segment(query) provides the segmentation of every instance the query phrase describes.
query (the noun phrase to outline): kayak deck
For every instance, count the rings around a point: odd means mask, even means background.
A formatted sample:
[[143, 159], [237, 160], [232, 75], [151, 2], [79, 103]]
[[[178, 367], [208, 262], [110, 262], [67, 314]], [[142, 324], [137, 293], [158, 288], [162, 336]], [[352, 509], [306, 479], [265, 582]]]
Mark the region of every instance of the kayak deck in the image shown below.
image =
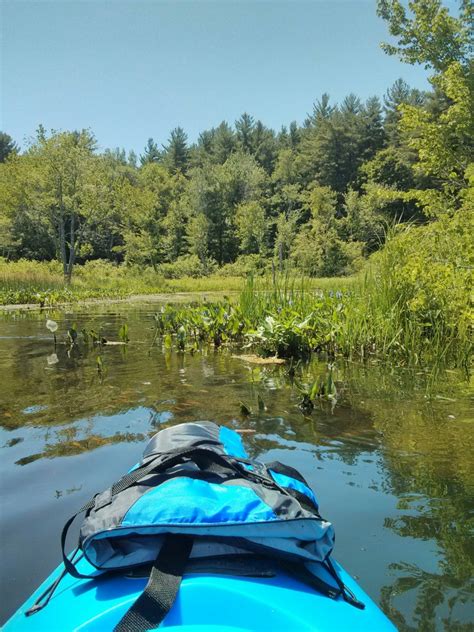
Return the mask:
[[[181, 632], [241, 632], [273, 630], [316, 632], [344, 630], [356, 631], [393, 632], [395, 628], [378, 607], [343, 569], [337, 565], [342, 580], [366, 606], [362, 611], [339, 599], [331, 599], [280, 570], [272, 577], [251, 577], [217, 574], [188, 574], [184, 576], [176, 601], [160, 627]], [[58, 567], [5, 625], [5, 632], [57, 631], [86, 631], [112, 630], [145, 587], [147, 579], [111, 574], [93, 579], [76, 579], [68, 575], [64, 577], [48, 605], [28, 618], [25, 613], [42, 591], [60, 574], [62, 567]], [[95, 570], [83, 558], [77, 568], [83, 573], [90, 573]]]

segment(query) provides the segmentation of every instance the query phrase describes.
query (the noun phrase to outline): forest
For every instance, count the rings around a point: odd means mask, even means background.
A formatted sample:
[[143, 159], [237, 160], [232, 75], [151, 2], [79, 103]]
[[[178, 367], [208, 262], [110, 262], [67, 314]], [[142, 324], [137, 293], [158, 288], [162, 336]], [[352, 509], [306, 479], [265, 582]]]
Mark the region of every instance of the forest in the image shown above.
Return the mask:
[[[47, 132], [41, 125], [30, 145], [21, 153], [6, 134], [2, 134], [1, 255], [7, 259], [61, 260], [65, 277], [70, 280], [74, 265], [95, 259], [160, 268], [171, 274], [205, 275], [221, 266], [232, 266], [237, 273], [242, 268], [262, 268], [271, 257], [280, 265], [287, 261], [311, 276], [347, 275], [359, 270], [365, 257], [382, 246], [387, 226], [399, 222], [424, 223], [434, 210], [421, 202], [428, 191], [441, 191], [441, 175], [420, 161], [420, 140], [415, 134], [420, 118], [439, 119], [445, 97], [441, 90], [424, 93], [411, 88], [400, 78], [386, 93], [382, 102], [376, 95], [363, 102], [352, 93], [339, 104], [332, 104], [328, 95], [323, 93], [301, 127], [295, 122], [275, 132], [245, 112], [233, 125], [225, 122], [200, 134], [197, 143], [189, 144], [183, 128], [173, 129], [166, 144], [159, 146], [151, 137], [140, 156], [119, 148], [98, 153], [92, 131]], [[456, 156], [456, 172], [446, 174], [457, 188], [468, 163]], [[424, 141], [434, 143], [428, 132]]]
[[[1, 230], [0, 253], [5, 259], [60, 260], [66, 280], [70, 280], [74, 265], [97, 259], [167, 269], [169, 274], [207, 274], [218, 267], [259, 268], [272, 258], [281, 265], [285, 260], [311, 276], [347, 275], [359, 270], [365, 258], [383, 245], [388, 226], [403, 222], [419, 225], [459, 210], [467, 201], [465, 195], [472, 156], [472, 81], [469, 56], [469, 3], [464, 3], [458, 19], [453, 17], [436, 2], [413, 3], [417, 11], [411, 24], [398, 16], [396, 2], [379, 2], [379, 14], [388, 21], [393, 34], [405, 30], [404, 45], [385, 47], [389, 54], [399, 54], [407, 62], [423, 64], [432, 70], [431, 91], [421, 92], [398, 79], [381, 98], [374, 96], [364, 101], [351, 93], [340, 103], [333, 103], [327, 93], [320, 96], [301, 126], [295, 121], [275, 132], [245, 112], [232, 124], [225, 121], [201, 133], [196, 143], [189, 143], [185, 131], [177, 126], [163, 145], [150, 138], [140, 156], [119, 148], [99, 152], [92, 130], [48, 131], [40, 124], [35, 137], [21, 150], [5, 132], [0, 137], [0, 214]], [[435, 12], [440, 27], [432, 33], [422, 31], [432, 24], [430, 10]]]

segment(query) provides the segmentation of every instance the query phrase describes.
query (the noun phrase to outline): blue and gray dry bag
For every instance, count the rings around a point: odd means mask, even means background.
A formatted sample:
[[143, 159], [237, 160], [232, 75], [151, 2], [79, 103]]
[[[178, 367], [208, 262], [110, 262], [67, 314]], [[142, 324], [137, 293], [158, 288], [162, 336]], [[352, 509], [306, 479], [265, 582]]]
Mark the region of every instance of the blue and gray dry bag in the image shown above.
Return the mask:
[[[78, 572], [74, 563], [75, 555], [81, 552], [92, 565], [102, 571], [150, 572], [150, 579], [144, 592], [118, 625], [116, 630], [144, 630], [157, 627], [169, 610], [178, 591], [183, 572], [192, 567], [208, 572], [234, 572], [257, 574], [275, 560], [287, 570], [332, 598], [342, 597], [357, 607], [363, 607], [341, 582], [330, 560], [334, 542], [333, 526], [321, 517], [314, 493], [299, 472], [278, 462], [264, 464], [247, 458], [239, 434], [208, 421], [182, 424], [162, 430], [151, 439], [139, 464], [108, 489], [96, 495], [78, 513], [85, 512], [76, 551], [71, 558], [64, 553], [67, 532], [77, 513], [65, 525], [61, 536], [65, 571], [78, 578], [87, 577]], [[327, 584], [311, 572], [311, 565], [322, 563], [336, 583]], [[30, 614], [46, 605], [56, 585], [31, 608]]]

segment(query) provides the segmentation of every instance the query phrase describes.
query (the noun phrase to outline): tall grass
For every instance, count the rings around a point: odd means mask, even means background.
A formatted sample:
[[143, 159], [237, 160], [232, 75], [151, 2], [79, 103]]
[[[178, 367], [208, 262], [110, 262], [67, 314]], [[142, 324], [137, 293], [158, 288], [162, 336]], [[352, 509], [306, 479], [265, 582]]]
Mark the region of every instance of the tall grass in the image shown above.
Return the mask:
[[473, 326], [471, 296], [473, 267], [469, 263], [469, 232], [460, 227], [455, 217], [421, 227], [398, 226], [388, 232], [386, 246], [372, 257], [362, 275], [345, 280], [316, 280], [287, 274], [249, 278], [237, 301], [216, 305], [211, 309], [206, 305], [168, 310], [161, 327], [169, 333], [180, 332], [181, 348], [185, 348], [185, 339], [214, 341], [216, 332], [218, 340], [251, 344], [264, 355], [302, 357], [313, 351], [325, 352], [329, 357], [340, 355], [350, 358], [368, 358], [427, 368], [433, 376], [440, 369], [450, 366], [463, 367], [468, 373], [471, 367]]
[[[182, 292], [209, 293], [213, 292], [238, 293], [245, 287], [245, 278], [241, 276], [223, 276], [217, 273], [201, 277], [166, 278], [151, 267], [117, 265], [101, 260], [92, 261], [75, 267], [72, 282], [69, 286], [65, 285], [60, 263], [56, 261], [44, 262], [25, 260], [8, 262], [0, 258], [0, 304], [21, 304], [32, 303], [46, 305], [72, 302], [88, 299], [119, 299], [135, 295]], [[312, 279], [303, 281], [309, 286], [330, 287], [351, 283], [348, 279]], [[257, 280], [259, 291], [263, 291], [268, 285], [268, 279]]]
[[461, 264], [463, 247], [453, 248], [455, 241], [445, 234], [450, 230], [459, 232], [459, 227], [437, 223], [420, 228], [405, 226], [396, 227], [388, 232], [386, 246], [372, 258], [363, 273], [333, 288], [328, 284], [319, 289], [310, 279], [299, 279], [288, 276], [273, 279], [271, 283], [251, 279], [239, 297], [243, 315], [257, 326], [268, 316], [279, 321], [309, 321], [305, 334], [311, 345], [350, 357], [374, 357], [394, 359], [407, 365], [426, 365], [432, 368], [453, 365], [469, 370], [472, 357], [472, 266]]
[[167, 288], [165, 280], [151, 269], [125, 268], [125, 266], [116, 266], [104, 261], [93, 261], [81, 266], [76, 266], [71, 285], [65, 285], [59, 262], [42, 262], [23, 260], [15, 262], [8, 262], [0, 260], [0, 304], [14, 304], [33, 303], [47, 305], [70, 302], [91, 298], [122, 298], [132, 294], [160, 292]]

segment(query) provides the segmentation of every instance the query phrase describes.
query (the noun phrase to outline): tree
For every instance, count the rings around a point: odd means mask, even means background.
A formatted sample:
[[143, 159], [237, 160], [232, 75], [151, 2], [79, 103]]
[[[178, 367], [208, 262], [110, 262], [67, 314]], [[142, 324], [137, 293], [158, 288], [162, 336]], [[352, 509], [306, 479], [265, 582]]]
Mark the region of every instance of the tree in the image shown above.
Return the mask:
[[313, 105], [313, 110], [311, 114], [307, 116], [304, 123], [305, 127], [317, 126], [319, 124], [323, 121], [329, 119], [334, 112], [336, 108], [329, 104], [330, 98], [329, 94], [324, 93], [320, 100], [316, 101]]
[[30, 208], [42, 218], [46, 220], [55, 242], [59, 258], [62, 263], [65, 281], [70, 282], [77, 255], [84, 239], [87, 227], [93, 220], [96, 212], [95, 161], [94, 157], [95, 145], [95, 138], [89, 130], [70, 132], [54, 132], [48, 137], [41, 130], [25, 156], [21, 157], [27, 168], [22, 173], [28, 177], [28, 182], [23, 183], [30, 201]]
[[212, 141], [212, 150], [211, 148], [212, 161], [217, 164], [224, 164], [227, 160], [237, 149], [237, 139], [231, 127], [224, 121], [215, 129]]
[[220, 265], [233, 261], [238, 253], [238, 239], [235, 226], [236, 209], [241, 203], [259, 200], [265, 177], [263, 170], [257, 165], [253, 157], [239, 152], [231, 155], [223, 165], [212, 165], [205, 168], [198, 168], [191, 171], [189, 184], [186, 193], [188, 206], [191, 218], [189, 230], [193, 230], [199, 215], [205, 216], [206, 222], [199, 220], [199, 229], [206, 225], [207, 235], [206, 239], [209, 256], [215, 259]]
[[18, 146], [8, 134], [4, 132], [0, 131], [0, 163], [5, 162], [9, 155], [13, 153], [18, 153]]
[[166, 146], [164, 146], [163, 161], [164, 163], [171, 173], [175, 173], [180, 172], [184, 174], [187, 170], [189, 162], [189, 152], [187, 144], [187, 135], [181, 127], [177, 127], [171, 131], [170, 137]]
[[255, 123], [254, 118], [247, 113], [244, 113], [235, 123], [236, 133], [238, 144], [242, 151], [249, 153], [254, 153], [255, 147], [255, 141], [254, 137]]
[[237, 137], [235, 133], [228, 123], [224, 121], [216, 128], [212, 128], [201, 133], [199, 136], [197, 144], [192, 151], [191, 162], [193, 166], [200, 167], [210, 164], [223, 164], [238, 147]]
[[[409, 136], [408, 145], [417, 152], [418, 161], [413, 168], [423, 175], [434, 178], [441, 186], [447, 198], [457, 198], [467, 185], [467, 170], [474, 157], [474, 120], [472, 114], [474, 107], [473, 72], [466, 72], [458, 62], [452, 64], [445, 72], [433, 79], [436, 84], [444, 93], [450, 101], [450, 106], [437, 117], [425, 109], [406, 105], [402, 107], [401, 127]], [[432, 198], [429, 194], [424, 196], [429, 206]]]
[[457, 62], [464, 66], [468, 64], [471, 56], [473, 5], [469, 0], [461, 0], [460, 5], [459, 17], [450, 16], [448, 9], [442, 5], [441, 0], [409, 0], [408, 5], [409, 13], [400, 0], [377, 0], [377, 13], [388, 23], [390, 34], [398, 40], [397, 45], [385, 43], [381, 46], [388, 54], [400, 56], [401, 60], [411, 64], [421, 64], [438, 72], [445, 72], [453, 62]]
[[341, 107], [335, 110], [326, 118], [319, 120], [317, 125], [308, 127], [305, 131], [300, 148], [298, 164], [307, 185], [315, 179], [323, 186], [328, 186], [339, 193], [343, 193], [355, 181], [358, 169], [367, 155], [363, 156], [362, 146], [361, 103], [354, 95], [349, 95], [344, 101]]
[[362, 161], [370, 160], [377, 152], [385, 146], [386, 142], [386, 136], [383, 123], [382, 114], [382, 108], [378, 97], [371, 97], [366, 102], [362, 108], [360, 117], [361, 131], [361, 141], [359, 145]]
[[157, 144], [154, 142], [153, 138], [149, 138], [143, 154], [140, 157], [140, 162], [142, 166], [149, 163], [154, 162], [160, 162], [162, 159], [162, 155], [159, 149]]
[[198, 213], [190, 218], [187, 230], [187, 236], [190, 252], [198, 256], [200, 261], [205, 264], [207, 260], [209, 253], [208, 245], [210, 228], [208, 219], [204, 213]]
[[360, 264], [362, 257], [362, 244], [356, 241], [347, 243], [340, 238], [338, 231], [340, 227], [336, 218], [337, 200], [336, 193], [328, 187], [322, 187], [314, 186], [308, 194], [308, 204], [311, 210], [312, 218], [310, 223], [304, 226], [295, 239], [291, 255], [297, 266], [307, 274], [315, 276], [334, 276], [353, 272]]
[[297, 224], [298, 216], [296, 212], [290, 212], [287, 214], [283, 213], [278, 216], [276, 222], [276, 234], [274, 246], [274, 256], [278, 261], [280, 266], [280, 270], [282, 270], [283, 261], [289, 258], [297, 232]]
[[428, 214], [437, 215], [445, 211], [452, 211], [460, 206], [462, 194], [468, 183], [466, 174], [474, 153], [474, 121], [472, 115], [474, 108], [474, 89], [473, 66], [470, 56], [470, 47], [473, 10], [472, 4], [464, 1], [460, 3], [459, 18], [452, 17], [439, 0], [409, 1], [410, 15], [398, 0], [378, 0], [378, 12], [388, 23], [391, 34], [398, 38], [398, 45], [383, 45], [388, 54], [396, 54], [409, 63], [423, 65], [434, 70], [435, 74], [430, 80], [435, 87], [436, 105], [428, 100], [426, 106], [413, 104], [400, 105], [399, 109], [401, 113], [400, 128], [407, 138], [407, 145], [416, 152], [418, 160], [413, 169], [421, 175], [431, 179], [433, 186], [426, 190], [413, 193], [425, 207]]
[[384, 123], [385, 131], [390, 142], [395, 145], [400, 145], [401, 141], [399, 124], [401, 117], [400, 105], [407, 104], [418, 106], [422, 106], [425, 101], [425, 96], [421, 91], [411, 88], [403, 79], [399, 78], [387, 91], [384, 97]]
[[264, 209], [259, 202], [253, 201], [245, 202], [237, 206], [236, 211], [236, 228], [240, 243], [240, 251], [244, 254], [264, 254], [265, 248], [265, 244], [266, 228], [267, 224]]

